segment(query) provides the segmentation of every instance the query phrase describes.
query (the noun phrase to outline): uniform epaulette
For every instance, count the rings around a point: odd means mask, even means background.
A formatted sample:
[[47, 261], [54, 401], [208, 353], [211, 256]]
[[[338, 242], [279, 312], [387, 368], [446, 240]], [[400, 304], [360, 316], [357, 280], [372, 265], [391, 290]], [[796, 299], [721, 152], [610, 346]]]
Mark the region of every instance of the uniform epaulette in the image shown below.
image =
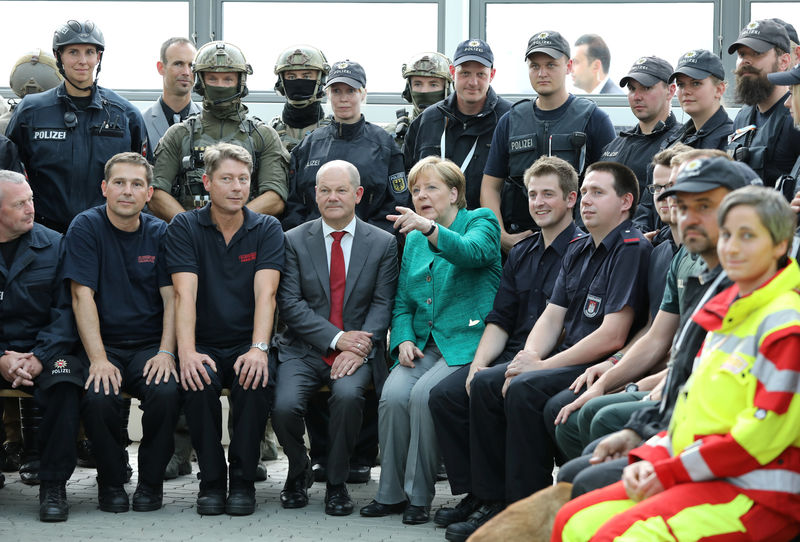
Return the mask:
[[570, 244], [584, 238], [589, 235], [588, 233], [584, 232], [576, 232], [576, 235], [569, 242]]
[[621, 232], [621, 235], [624, 243], [627, 244], [639, 243], [641, 241], [641, 237], [636, 236], [634, 232], [630, 230], [625, 230]]

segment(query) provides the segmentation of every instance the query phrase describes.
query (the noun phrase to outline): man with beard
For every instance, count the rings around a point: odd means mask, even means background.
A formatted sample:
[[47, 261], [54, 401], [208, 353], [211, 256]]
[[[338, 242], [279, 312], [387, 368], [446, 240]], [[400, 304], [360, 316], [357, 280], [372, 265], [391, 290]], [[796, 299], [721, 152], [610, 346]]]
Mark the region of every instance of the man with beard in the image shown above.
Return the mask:
[[276, 216], [282, 214], [288, 193], [287, 169], [288, 155], [274, 129], [248, 115], [248, 109], [241, 101], [248, 94], [247, 76], [254, 72], [241, 50], [233, 44], [216, 40], [202, 46], [195, 57], [192, 68], [195, 79], [194, 91], [203, 96], [203, 108], [200, 113], [170, 127], [156, 147], [153, 185], [155, 189], [149, 205], [152, 213], [168, 222], [181, 211], [201, 207], [210, 201], [203, 184], [204, 165], [203, 156], [206, 148], [221, 142], [230, 143], [245, 148], [250, 154], [253, 164], [251, 192], [246, 195], [248, 209], [256, 212]]
[[766, 185], [773, 186], [780, 175], [789, 173], [800, 152], [800, 132], [792, 130], [792, 121], [787, 109], [782, 106], [788, 95], [788, 87], [776, 85], [769, 81], [766, 74], [785, 71], [791, 66], [789, 35], [784, 26], [771, 19], [752, 21], [742, 29], [737, 40], [728, 49], [729, 54], [737, 53], [738, 57], [736, 71], [736, 101], [746, 105], [738, 113], [734, 122], [734, 131], [729, 142], [728, 151], [735, 159], [746, 163], [758, 173]]

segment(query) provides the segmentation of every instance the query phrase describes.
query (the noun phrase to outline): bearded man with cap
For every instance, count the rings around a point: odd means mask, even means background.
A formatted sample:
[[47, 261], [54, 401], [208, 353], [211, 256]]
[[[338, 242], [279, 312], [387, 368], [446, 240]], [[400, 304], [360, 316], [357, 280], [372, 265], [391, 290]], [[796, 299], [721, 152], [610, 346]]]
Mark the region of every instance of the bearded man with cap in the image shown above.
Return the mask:
[[248, 93], [246, 78], [254, 72], [240, 48], [228, 42], [214, 41], [206, 44], [199, 49], [192, 65], [195, 81], [194, 91], [203, 96], [203, 108], [200, 113], [170, 127], [156, 147], [153, 185], [155, 190], [149, 205], [152, 213], [168, 222], [181, 211], [202, 207], [210, 200], [202, 182], [204, 171], [203, 154], [206, 148], [222, 141], [243, 147], [250, 153], [253, 163], [252, 183], [247, 205], [251, 211], [276, 216], [283, 212], [288, 193], [286, 172], [288, 155], [274, 129], [248, 114], [248, 108], [241, 102]]
[[63, 234], [76, 214], [104, 202], [100, 187], [106, 161], [118, 152], [133, 151], [149, 157], [145, 125], [139, 109], [111, 90], [98, 86], [97, 80], [105, 50], [104, 35], [93, 22], [69, 20], [54, 32], [52, 47], [58, 69], [65, 80], [55, 88], [35, 95], [28, 95], [17, 107], [6, 131], [8, 137], [17, 145], [37, 203], [36, 221]]
[[401, 152], [392, 138], [383, 128], [366, 121], [361, 111], [361, 105], [366, 99], [366, 75], [362, 66], [356, 62], [346, 60], [333, 63], [325, 88], [334, 118], [330, 124], [319, 128], [308, 135], [292, 151], [289, 172], [289, 195], [282, 224], [285, 231], [320, 216], [315, 194], [316, 174], [321, 166], [332, 160], [345, 160], [354, 165], [359, 172], [364, 190], [364, 196], [356, 207], [356, 215], [364, 221], [394, 234], [393, 224], [386, 219], [386, 215], [394, 213], [396, 205], [408, 206], [409, 198]]
[[[639, 194], [645, 194], [652, 175], [651, 161], [664, 140], [676, 129], [677, 121], [671, 110], [671, 101], [676, 89], [668, 80], [674, 68], [665, 60], [654, 56], [645, 56], [639, 58], [631, 67], [628, 74], [620, 80], [620, 86], [627, 89], [628, 101], [632, 112], [639, 122], [631, 129], [621, 131], [619, 135], [603, 149], [602, 160], [622, 163], [633, 170], [639, 183]], [[642, 231], [652, 231], [658, 228], [658, 217], [651, 198], [643, 197], [637, 210], [636, 224], [642, 224]]]
[[454, 82], [454, 93], [426, 109], [409, 126], [403, 150], [406, 171], [422, 158], [433, 155], [449, 159], [458, 165], [466, 177], [466, 195], [467, 209], [474, 209], [481, 206], [480, 198], [481, 182], [493, 133], [499, 120], [511, 107], [511, 103], [497, 95], [491, 85], [495, 73], [493, 52], [487, 43], [479, 39], [470, 39], [462, 42], [457, 46], [449, 72]]
[[784, 25], [772, 19], [751, 21], [741, 31], [737, 40], [728, 49], [729, 54], [737, 54], [736, 81], [735, 93], [737, 102], [745, 104], [734, 120], [734, 132], [729, 140], [728, 151], [736, 160], [747, 163], [763, 178], [765, 185], [774, 186], [778, 177], [789, 172], [800, 154], [800, 132], [793, 130], [791, 116], [783, 105], [789, 94], [787, 87], [770, 81], [767, 74], [786, 71], [791, 67], [791, 46], [789, 36]]
[[565, 79], [572, 71], [569, 42], [559, 33], [551, 30], [535, 33], [529, 40], [525, 55], [531, 84], [537, 95], [535, 99], [517, 102], [508, 113], [499, 121], [492, 140], [481, 186], [481, 204], [491, 209], [500, 221], [502, 248], [507, 253], [515, 243], [531, 235], [535, 225], [528, 211], [523, 180], [524, 171], [541, 155], [556, 156], [568, 161], [580, 175], [586, 166], [600, 159], [603, 149], [616, 135], [608, 115], [597, 107], [593, 101], [569, 94]]

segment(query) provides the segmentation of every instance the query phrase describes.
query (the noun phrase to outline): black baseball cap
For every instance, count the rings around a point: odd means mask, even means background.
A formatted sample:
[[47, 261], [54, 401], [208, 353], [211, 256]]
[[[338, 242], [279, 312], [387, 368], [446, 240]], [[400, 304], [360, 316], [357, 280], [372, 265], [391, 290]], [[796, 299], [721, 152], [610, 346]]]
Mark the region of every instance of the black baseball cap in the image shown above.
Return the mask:
[[750, 184], [763, 184], [757, 174], [748, 166], [740, 162], [736, 162], [724, 157], [714, 157], [710, 158], [698, 158], [681, 165], [675, 184], [669, 189], [664, 191], [658, 196], [658, 200], [681, 193], [700, 193], [723, 187], [732, 191]]
[[88, 377], [88, 367], [81, 358], [73, 355], [62, 355], [50, 360], [41, 360], [43, 368], [42, 372], [36, 379], [36, 384], [44, 390], [57, 383], [64, 382], [70, 382], [82, 388]]
[[670, 83], [676, 78], [678, 74], [683, 74], [698, 80], [704, 79], [712, 75], [721, 80], [725, 80], [725, 71], [721, 59], [709, 51], [704, 49], [689, 51], [680, 57], [676, 68], [669, 78]]
[[800, 39], [798, 38], [798, 34], [795, 28], [792, 24], [785, 21], [779, 18], [771, 18], [771, 20], [783, 26], [786, 31], [791, 41], [795, 43], [800, 43]]
[[749, 47], [759, 53], [763, 53], [774, 47], [778, 47], [781, 50], [788, 53], [791, 48], [788, 33], [784, 25], [773, 19], [763, 19], [750, 22], [741, 30], [736, 42], [729, 46], [728, 53], [732, 54], [742, 45]]
[[630, 79], [632, 79], [647, 87], [651, 87], [659, 81], [669, 84], [669, 79], [673, 71], [672, 65], [665, 60], [654, 56], [644, 56], [635, 61], [626, 76], [621, 79], [619, 85], [624, 88]]
[[563, 56], [570, 58], [570, 46], [566, 39], [558, 32], [546, 30], [534, 34], [529, 40], [525, 55], [526, 60], [532, 53], [539, 52], [546, 54], [551, 57], [557, 59]]
[[478, 62], [485, 66], [490, 68], [493, 66], [494, 58], [492, 50], [486, 42], [480, 39], [468, 39], [458, 44], [453, 57], [453, 65], [456, 66], [469, 61], [473, 61]]
[[781, 72], [775, 72], [767, 74], [769, 81], [776, 85], [788, 86], [800, 84], [800, 65], [799, 65], [790, 70]]
[[344, 83], [354, 88], [358, 89], [366, 87], [366, 75], [364, 69], [359, 63], [348, 60], [336, 62], [331, 65], [331, 69], [328, 75], [325, 89], [338, 82]]

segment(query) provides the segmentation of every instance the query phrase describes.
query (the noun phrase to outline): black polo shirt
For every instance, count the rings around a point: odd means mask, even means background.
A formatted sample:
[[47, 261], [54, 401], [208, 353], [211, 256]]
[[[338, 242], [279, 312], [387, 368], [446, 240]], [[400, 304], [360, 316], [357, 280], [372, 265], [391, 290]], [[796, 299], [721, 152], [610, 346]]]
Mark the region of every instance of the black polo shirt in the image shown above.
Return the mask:
[[223, 236], [211, 219], [210, 211], [212, 203], [204, 207], [176, 215], [167, 229], [167, 269], [170, 274], [182, 272], [194, 273], [198, 277], [195, 332], [196, 343], [214, 347], [229, 347], [249, 342], [252, 337], [254, 310], [254, 278], [257, 271], [264, 269], [274, 269], [282, 272], [284, 264], [284, 237], [279, 221], [272, 216], [257, 214], [244, 207], [244, 223], [226, 246]]
[[536, 321], [543, 311], [552, 294], [554, 284], [561, 268], [561, 261], [571, 241], [583, 232], [576, 227], [574, 223], [570, 223], [553, 241], [550, 246], [546, 247], [540, 231], [516, 244], [512, 249], [504, 266], [499, 287], [494, 300], [492, 311], [487, 315], [485, 322], [497, 325], [510, 334], [504, 350], [516, 352], [523, 348], [528, 335]]
[[160, 341], [162, 335], [163, 315], [163, 300], [158, 289], [171, 284], [164, 260], [164, 239], [167, 226], [164, 220], [140, 212], [140, 227], [134, 232], [119, 231], [108, 219], [106, 204], [82, 212], [72, 222], [65, 236], [64, 276], [95, 291], [94, 299], [97, 309], [101, 336], [106, 346], [120, 346]]
[[551, 302], [567, 309], [564, 322], [565, 338], [553, 353], [564, 351], [599, 328], [605, 315], [619, 312], [627, 305], [633, 308], [635, 316], [628, 338], [632, 337], [648, 320], [648, 305], [647, 282], [649, 259], [652, 246], [632, 224], [631, 220], [625, 220], [605, 237], [596, 249], [590, 234], [586, 234], [573, 241], [562, 261], [562, 267], [554, 286]]

